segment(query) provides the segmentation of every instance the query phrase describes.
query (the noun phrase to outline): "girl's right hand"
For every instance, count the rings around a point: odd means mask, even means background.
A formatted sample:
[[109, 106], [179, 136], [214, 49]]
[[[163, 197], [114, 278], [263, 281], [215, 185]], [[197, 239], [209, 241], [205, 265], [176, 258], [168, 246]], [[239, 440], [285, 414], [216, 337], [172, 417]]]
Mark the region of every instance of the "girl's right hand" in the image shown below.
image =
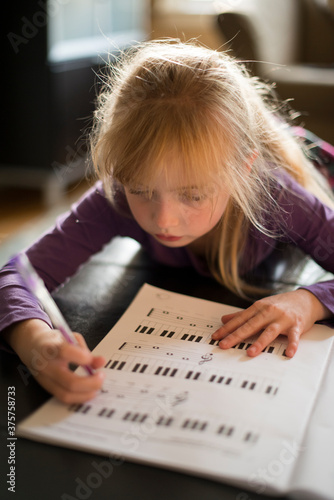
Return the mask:
[[94, 371], [104, 366], [106, 360], [101, 356], [94, 356], [88, 348], [82, 336], [76, 332], [75, 336], [78, 342], [77, 346], [67, 343], [58, 330], [53, 330], [43, 321], [36, 319], [31, 319], [14, 324], [7, 331], [5, 335], [6, 340], [42, 387], [61, 401], [65, 403], [81, 403], [93, 398], [101, 389], [104, 378], [103, 372], [97, 372], [93, 375], [79, 375], [70, 370], [70, 364], [79, 365], [89, 365]]

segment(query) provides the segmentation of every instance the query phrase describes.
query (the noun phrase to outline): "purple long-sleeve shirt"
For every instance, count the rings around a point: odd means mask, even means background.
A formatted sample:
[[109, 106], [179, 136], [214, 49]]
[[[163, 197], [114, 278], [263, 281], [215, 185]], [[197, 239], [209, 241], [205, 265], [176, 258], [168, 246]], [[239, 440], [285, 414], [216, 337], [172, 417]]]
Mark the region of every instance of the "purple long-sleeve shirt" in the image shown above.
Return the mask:
[[[201, 274], [209, 273], [202, 261], [196, 257], [187, 247], [171, 248], [164, 246], [144, 231], [140, 227], [132, 217], [127, 205], [124, 193], [121, 191], [117, 194], [115, 207], [106, 198], [101, 184], [99, 181], [74, 205], [70, 211], [58, 218], [55, 226], [31, 246], [26, 252], [33, 265], [51, 292], [77, 271], [80, 266], [101, 249], [116, 236], [128, 236], [138, 241], [156, 261], [166, 265], [183, 267], [192, 266]], [[241, 270], [244, 274], [258, 265], [272, 253], [278, 241], [283, 241], [298, 247], [308, 254], [327, 271], [334, 273], [334, 211], [326, 206], [286, 174], [284, 189], [279, 182], [274, 190], [276, 200], [283, 210], [278, 239], [273, 239], [253, 227], [250, 231], [241, 263]], [[0, 272], [0, 331], [17, 321], [35, 318], [41, 319], [51, 324], [48, 318], [21, 284], [19, 277], [13, 266], [9, 263]], [[314, 294], [332, 313], [333, 317], [327, 324], [334, 326], [334, 279], [304, 287]], [[277, 215], [266, 214], [266, 227], [271, 230], [277, 228]]]

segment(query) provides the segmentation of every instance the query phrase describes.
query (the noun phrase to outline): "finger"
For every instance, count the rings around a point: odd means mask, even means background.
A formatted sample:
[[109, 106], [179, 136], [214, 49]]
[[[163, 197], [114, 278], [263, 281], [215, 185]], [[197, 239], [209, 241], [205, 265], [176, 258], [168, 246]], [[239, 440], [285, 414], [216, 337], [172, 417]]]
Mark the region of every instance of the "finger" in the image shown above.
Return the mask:
[[92, 393], [96, 394], [101, 388], [106, 375], [102, 372], [96, 372], [95, 374], [87, 376], [82, 376], [78, 375], [65, 366], [54, 365], [49, 367], [48, 371], [41, 374], [39, 381], [48, 390], [57, 397], [64, 401], [65, 395], [83, 399], [90, 397]]
[[286, 356], [292, 358], [295, 354], [298, 348], [299, 344], [300, 336], [300, 332], [296, 329], [291, 329], [288, 334], [288, 345], [285, 351]]
[[92, 353], [87, 346], [75, 345], [64, 342], [59, 348], [58, 358], [68, 363], [71, 363], [79, 365], [86, 365], [84, 364], [90, 365], [93, 361], [94, 357]]
[[272, 342], [282, 333], [280, 325], [276, 323], [272, 323], [265, 329], [251, 347], [248, 348], [247, 351], [248, 356], [253, 357], [257, 356], [259, 354]]
[[[227, 349], [254, 335], [258, 333], [264, 329], [266, 325], [263, 320], [262, 316], [254, 315], [244, 322], [240, 322], [241, 316], [237, 318], [231, 320], [226, 326], [227, 331], [222, 331], [218, 332], [218, 338], [224, 339], [219, 342], [219, 346], [223, 349]], [[222, 330], [226, 327], [224, 326], [221, 330]], [[234, 324], [236, 326], [234, 329]]]
[[80, 375], [76, 373], [71, 370], [66, 366], [62, 366], [55, 370], [50, 370], [50, 378], [58, 381], [59, 385], [67, 389], [71, 392], [84, 392], [96, 390], [100, 389], [105, 378], [105, 374], [101, 371], [97, 371], [92, 375]]
[[[96, 369], [100, 368], [105, 365], [106, 361], [106, 359], [102, 356], [93, 356], [91, 364], [92, 369]], [[74, 332], [74, 337], [75, 335], [76, 339], [81, 347], [82, 348], [89, 351], [90, 352], [86, 342], [85, 338], [79, 333]]]
[[98, 369], [104, 367], [106, 363], [106, 359], [102, 356], [94, 356], [93, 361], [92, 359], [91, 367], [94, 369]]
[[[226, 323], [212, 334], [212, 339], [217, 340], [221, 339], [225, 337], [234, 331], [238, 328], [245, 324], [248, 318], [248, 315], [244, 314], [242, 314], [246, 312], [244, 310], [243, 313], [235, 313], [235, 315], [229, 320], [225, 319], [224, 323]], [[223, 319], [225, 317], [222, 317], [222, 321]]]
[[[261, 331], [268, 323], [268, 317], [262, 307], [261, 307], [256, 303], [244, 310], [233, 314], [230, 320], [215, 332], [212, 336], [213, 339], [222, 339], [228, 335], [233, 334], [232, 338], [234, 342], [243, 340], [252, 335]], [[232, 346], [234, 343], [226, 344], [227, 345]]]
[[50, 378], [38, 379], [40, 384], [44, 387], [44, 389], [54, 396], [59, 400], [64, 403], [68, 404], [75, 403], [82, 403], [92, 399], [99, 393], [99, 389], [95, 390], [90, 390], [83, 392], [74, 392], [70, 391], [62, 386], [58, 384], [58, 382]]
[[230, 313], [222, 316], [221, 319], [222, 323], [224, 324], [231, 320], [232, 319], [236, 316], [241, 314], [241, 311], [238, 311], [234, 313]]
[[80, 333], [75, 332], [73, 333], [76, 340], [81, 347], [84, 348], [88, 349], [88, 347], [84, 338]]

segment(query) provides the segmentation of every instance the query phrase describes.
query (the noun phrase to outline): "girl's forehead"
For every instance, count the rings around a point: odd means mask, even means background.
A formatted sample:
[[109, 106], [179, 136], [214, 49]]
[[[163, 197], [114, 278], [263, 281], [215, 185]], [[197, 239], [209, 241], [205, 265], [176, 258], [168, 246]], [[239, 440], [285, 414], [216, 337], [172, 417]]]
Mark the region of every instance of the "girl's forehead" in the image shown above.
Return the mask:
[[197, 179], [197, 183], [195, 179], [187, 179], [183, 178], [178, 175], [166, 175], [165, 172], [157, 175], [154, 179], [150, 179], [147, 181], [140, 182], [135, 185], [130, 183], [129, 187], [136, 188], [142, 190], [153, 192], [177, 194], [179, 193], [194, 192], [194, 191], [199, 193], [212, 196], [221, 190], [216, 183], [212, 183], [209, 179]]
[[173, 192], [176, 191], [198, 188], [198, 184], [192, 180], [185, 177], [179, 169], [175, 168], [170, 168], [167, 172], [165, 171], [156, 174], [155, 178], [152, 178], [152, 182], [149, 182], [150, 186], [160, 190]]
[[192, 158], [185, 158], [180, 154], [176, 154], [170, 153], [156, 161], [144, 162], [137, 171], [136, 180], [150, 188], [154, 188], [166, 191], [181, 191], [197, 189], [202, 190], [211, 188], [221, 182], [216, 172], [213, 172], [214, 169], [201, 160], [198, 161], [195, 156]]

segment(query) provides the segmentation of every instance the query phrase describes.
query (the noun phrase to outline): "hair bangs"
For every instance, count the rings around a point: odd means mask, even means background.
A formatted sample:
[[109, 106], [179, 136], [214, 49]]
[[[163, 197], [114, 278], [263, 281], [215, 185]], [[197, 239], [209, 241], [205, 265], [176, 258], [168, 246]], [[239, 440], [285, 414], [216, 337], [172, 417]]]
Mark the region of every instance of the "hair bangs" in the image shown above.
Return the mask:
[[147, 190], [152, 191], [158, 178], [164, 177], [167, 187], [178, 186], [191, 189], [192, 188], [207, 190], [209, 185], [221, 184], [224, 173], [224, 157], [229, 147], [218, 147], [224, 143], [224, 131], [217, 129], [217, 123], [213, 120], [194, 103], [180, 103], [179, 99], [166, 99], [164, 103], [160, 101], [146, 102], [139, 108], [130, 112], [125, 124], [124, 115], [122, 119], [122, 127], [118, 127], [113, 134], [111, 150], [113, 159], [113, 177], [124, 185], [129, 185], [133, 187], [144, 186]]

